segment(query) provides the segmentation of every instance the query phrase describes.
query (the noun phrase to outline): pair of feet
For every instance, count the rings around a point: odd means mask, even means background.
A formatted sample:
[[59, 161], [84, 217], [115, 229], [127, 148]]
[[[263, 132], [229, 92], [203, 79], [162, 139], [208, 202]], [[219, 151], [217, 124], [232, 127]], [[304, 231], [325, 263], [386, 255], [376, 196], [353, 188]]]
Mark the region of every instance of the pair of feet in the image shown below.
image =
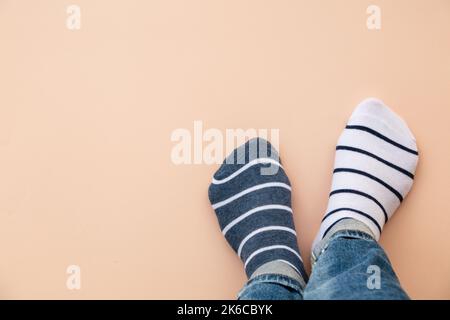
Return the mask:
[[[383, 227], [399, 206], [411, 188], [418, 159], [418, 154], [415, 139], [405, 122], [380, 101], [375, 99], [368, 99], [359, 104], [351, 116], [337, 143], [331, 190], [327, 209], [313, 244], [313, 250], [333, 234], [339, 225], [348, 225], [349, 221], [357, 221], [376, 241], [380, 237]], [[305, 282], [307, 277], [299, 250], [291, 206], [291, 185], [282, 165], [277, 151], [264, 139], [257, 138], [249, 141], [232, 152], [214, 175], [209, 191], [209, 198], [217, 216], [224, 237], [242, 260], [247, 276], [251, 278], [259, 274], [269, 266], [275, 264], [287, 269]]]

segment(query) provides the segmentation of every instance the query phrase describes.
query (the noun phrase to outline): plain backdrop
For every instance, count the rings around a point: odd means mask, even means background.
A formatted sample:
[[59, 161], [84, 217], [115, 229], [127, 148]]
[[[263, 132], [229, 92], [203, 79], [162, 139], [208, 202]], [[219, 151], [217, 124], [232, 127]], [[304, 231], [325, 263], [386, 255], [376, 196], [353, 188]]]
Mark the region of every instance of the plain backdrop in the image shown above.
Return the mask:
[[[309, 271], [309, 249], [327, 205], [336, 140], [354, 107], [367, 96], [379, 97], [406, 120], [418, 141], [420, 160], [413, 189], [384, 231], [381, 240], [405, 289], [413, 298], [450, 299], [450, 0], [279, 0], [93, 0], [0, 0], [0, 298], [59, 298], [63, 299], [120, 298], [234, 298], [245, 281], [242, 265], [222, 237], [206, 194], [209, 182], [218, 165], [175, 165], [171, 159], [171, 132], [182, 127], [192, 131], [194, 120], [202, 121], [205, 129], [262, 128], [280, 130], [280, 153], [293, 186], [293, 206], [301, 249]], [[67, 6], [74, 3], [81, 8], [81, 30], [67, 30]], [[66, 269], [70, 264], [81, 267], [81, 290], [68, 290]], [[381, 30], [367, 30], [367, 6], [376, 4], [381, 10]]]

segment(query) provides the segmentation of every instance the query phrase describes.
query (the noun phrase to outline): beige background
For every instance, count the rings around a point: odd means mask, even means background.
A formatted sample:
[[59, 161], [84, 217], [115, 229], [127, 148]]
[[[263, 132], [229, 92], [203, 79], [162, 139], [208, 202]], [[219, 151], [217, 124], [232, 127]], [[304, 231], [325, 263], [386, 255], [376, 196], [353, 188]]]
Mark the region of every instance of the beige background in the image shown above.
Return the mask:
[[[118, 1], [102, 0], [46, 1], [0, 0], [0, 298], [233, 298], [245, 280], [239, 260], [223, 240], [207, 197], [207, 187], [217, 165], [176, 166], [171, 162], [171, 132], [178, 128], [192, 129], [194, 119], [203, 121], [205, 128], [279, 128], [282, 157], [293, 185], [295, 217], [303, 256], [309, 261], [309, 248], [327, 204], [335, 142], [354, 106], [366, 96], [378, 96], [404, 117], [417, 137], [421, 158], [413, 191], [387, 226], [381, 240], [405, 288], [413, 298], [450, 298], [450, 125], [450, 0], [312, 0], [308, 1], [236, 0], [164, 0]], [[82, 8], [82, 28], [78, 32], [66, 29], [66, 6], [73, 2]], [[382, 7], [382, 30], [370, 32], [366, 27], [366, 9], [371, 3]], [[70, 292], [66, 287], [66, 266], [76, 264], [82, 268], [82, 290]]]

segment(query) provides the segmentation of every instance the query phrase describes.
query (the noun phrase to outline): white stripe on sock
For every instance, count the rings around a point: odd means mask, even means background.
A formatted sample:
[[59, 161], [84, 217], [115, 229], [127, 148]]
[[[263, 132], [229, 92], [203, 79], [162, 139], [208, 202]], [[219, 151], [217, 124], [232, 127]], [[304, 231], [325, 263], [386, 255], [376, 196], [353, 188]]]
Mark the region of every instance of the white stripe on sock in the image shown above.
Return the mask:
[[212, 183], [217, 185], [225, 183], [229, 181], [256, 164], [266, 164], [270, 163], [276, 165], [277, 165], [281, 168], [283, 168], [281, 164], [277, 161], [271, 158], [260, 158], [253, 160], [248, 163], [242, 167], [238, 170], [231, 174], [227, 177], [222, 179], [216, 180], [213, 176]]
[[215, 210], [225, 205], [230, 203], [239, 198], [251, 192], [266, 188], [273, 187], [277, 187], [284, 188], [290, 191], [291, 191], [291, 187], [288, 185], [284, 183], [278, 182], [268, 182], [270, 183], [265, 183], [253, 186], [238, 193], [224, 200], [219, 202], [212, 205], [213, 209]]
[[256, 230], [252, 232], [243, 239], [239, 245], [237, 253], [240, 258], [241, 256], [241, 252], [246, 242], [256, 235], [263, 232], [272, 231], [277, 231], [275, 230], [289, 232], [296, 236], [296, 231], [291, 228], [286, 227], [282, 226], [270, 226], [266, 227], [263, 227]]
[[303, 261], [300, 255], [293, 249], [287, 246], [283, 245], [271, 245], [273, 246], [269, 246], [261, 248], [255, 251], [249, 256], [245, 262], [244, 267], [245, 269], [247, 266], [254, 257], [260, 253], [272, 250], [282, 249], [287, 250], [293, 253], [298, 257], [301, 262], [303, 262]]
[[228, 231], [234, 226], [249, 216], [255, 213], [267, 210], [282, 210], [290, 212], [292, 214], [293, 212], [291, 208], [287, 206], [283, 205], [274, 204], [272, 205], [265, 205], [254, 208], [241, 215], [232, 221], [222, 230], [222, 234], [225, 236]]

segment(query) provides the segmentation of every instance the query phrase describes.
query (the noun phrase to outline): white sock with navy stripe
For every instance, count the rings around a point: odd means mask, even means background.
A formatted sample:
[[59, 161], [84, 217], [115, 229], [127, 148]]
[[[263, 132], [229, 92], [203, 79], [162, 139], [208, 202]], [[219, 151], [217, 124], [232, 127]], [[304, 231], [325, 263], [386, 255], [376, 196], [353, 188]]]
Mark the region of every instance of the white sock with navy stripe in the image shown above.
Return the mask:
[[365, 224], [371, 231], [373, 236], [378, 241], [384, 225], [397, 209], [411, 188], [418, 159], [418, 154], [415, 138], [404, 121], [380, 101], [372, 98], [361, 102], [351, 116], [345, 129], [339, 139], [336, 152], [332, 184], [327, 211], [322, 221], [320, 229], [314, 241], [313, 247], [328, 234], [339, 221], [348, 218], [355, 219]]

